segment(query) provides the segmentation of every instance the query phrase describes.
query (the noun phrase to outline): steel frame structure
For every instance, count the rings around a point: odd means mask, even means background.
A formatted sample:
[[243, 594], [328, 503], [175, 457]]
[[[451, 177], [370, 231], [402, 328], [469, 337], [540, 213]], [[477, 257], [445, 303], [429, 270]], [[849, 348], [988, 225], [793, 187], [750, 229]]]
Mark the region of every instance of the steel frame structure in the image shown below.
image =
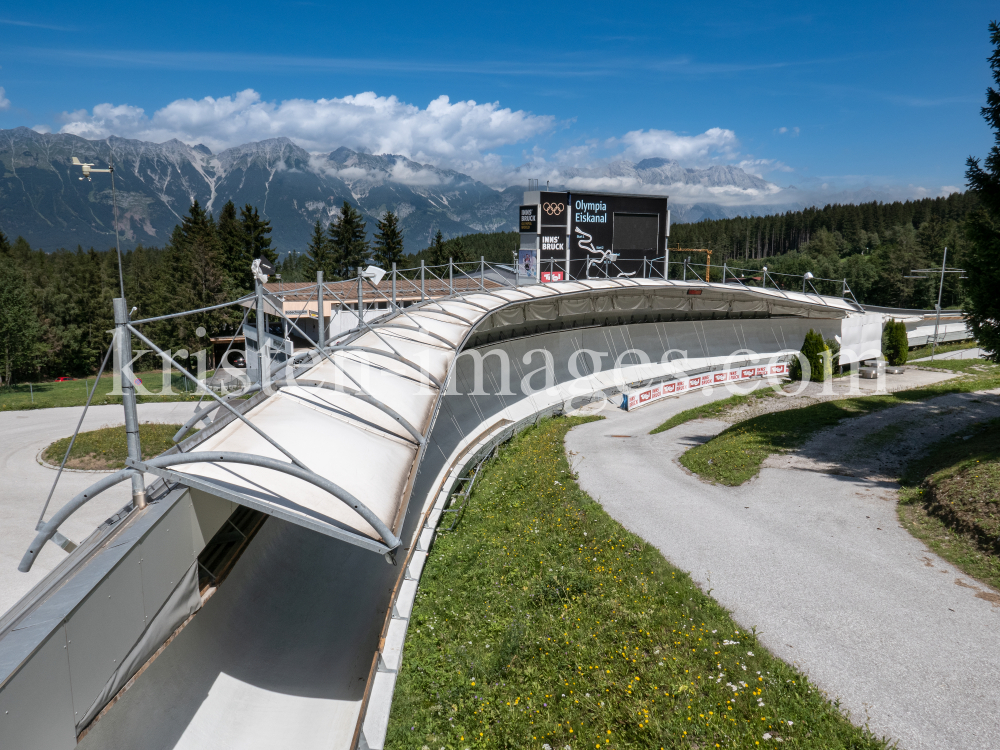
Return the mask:
[[[522, 285], [516, 273], [513, 284], [501, 284], [506, 267], [495, 267], [480, 259], [478, 288], [455, 291], [453, 263], [449, 263], [448, 295], [427, 297], [425, 275], [432, 267], [420, 266], [422, 300], [404, 308], [367, 279], [377, 295], [390, 304], [386, 315], [374, 320], [365, 320], [361, 295], [355, 310], [359, 325], [336, 336], [338, 343], [326, 344], [324, 309], [320, 308], [320, 335], [315, 342], [283, 311], [280, 297], [266, 291], [258, 278], [256, 292], [219, 305], [132, 321], [124, 313], [125, 299], [115, 300], [119, 319], [115, 333], [116, 346], [132, 335], [162, 357], [215, 402], [195, 412], [173, 438], [178, 444], [193, 426], [221, 409], [246, 425], [290, 460], [288, 464], [246, 454], [238, 461], [233, 457], [213, 459], [206, 453], [196, 462], [188, 458], [195, 453], [176, 453], [145, 461], [141, 460], [137, 429], [129, 448], [128, 468], [96, 483], [70, 501], [47, 522], [43, 524], [44, 508], [38, 525], [39, 533], [18, 569], [27, 572], [45, 541], [58, 537], [59, 525], [73, 512], [102, 491], [129, 477], [134, 484], [134, 507], [142, 508], [144, 488], [142, 474], [147, 472], [189, 487], [201, 482], [202, 488], [231, 498], [232, 491], [213, 483], [169, 470], [171, 466], [193, 463], [238, 462], [295, 475], [339, 497], [344, 491], [317, 474], [232, 405], [233, 400], [261, 391], [268, 395], [293, 386], [340, 392], [378, 409], [400, 425], [418, 445], [418, 464], [436, 414], [425, 431], [420, 429], [366, 389], [331, 356], [338, 352], [387, 358], [405, 365], [442, 393], [445, 382], [400, 353], [390, 340], [397, 331], [424, 336], [449, 350], [458, 352], [462, 347], [422, 325], [413, 312], [455, 320], [459, 325], [476, 327], [478, 318], [507, 306], [548, 298], [548, 286]], [[293, 355], [288, 361], [271, 363], [261, 370], [261, 382], [221, 397], [137, 329], [138, 325], [250, 303], [257, 300], [257, 331], [266, 330], [264, 300], [268, 300], [277, 316], [313, 346]], [[296, 381], [295, 366], [307, 361], [327, 361], [355, 384], [356, 388], [314, 380]], [[605, 275], [598, 279], [567, 279], [562, 285], [578, 285], [581, 292], [593, 288], [584, 282], [603, 282], [617, 288], [643, 289], [656, 279]], [[373, 523], [383, 542], [361, 541], [361, 535], [340, 533], [344, 540], [384, 552], [392, 552], [401, 542], [380, 520], [381, 528]], [[127, 426], [137, 420], [128, 418], [135, 408], [135, 392], [129, 388], [133, 374], [124, 351], [121, 366]], [[339, 311], [350, 310], [347, 299], [335, 291], [320, 276], [311, 299], [328, 295], [337, 303]], [[775, 283], [774, 289], [766, 286], [769, 273], [765, 269], [763, 287], [749, 287], [737, 279], [741, 288], [749, 292], [764, 292], [789, 300], [794, 299]], [[390, 351], [349, 343], [365, 332], [372, 332]], [[480, 313], [467, 318], [445, 308], [442, 303], [449, 301], [467, 305]], [[722, 284], [661, 279], [671, 286], [697, 284], [715, 288], [723, 286], [730, 270], [724, 265]], [[500, 301], [500, 306], [490, 308], [467, 298], [472, 295], [484, 295]], [[391, 278], [393, 289], [400, 278], [418, 289], [403, 271], [393, 268]], [[831, 304], [818, 293], [808, 302], [824, 308]], [[359, 501], [355, 509], [367, 521], [372, 512]], [[237, 502], [254, 507], [261, 504], [242, 494]], [[405, 316], [414, 326], [404, 325], [395, 321], [394, 314]], [[291, 376], [271, 379], [281, 368]], [[361, 273], [355, 279], [361, 289], [366, 277]], [[490, 268], [492, 286], [486, 285], [486, 268]], [[432, 277], [444, 284], [444, 279], [430, 271]], [[49, 496], [55, 491], [58, 475]], [[851, 294], [853, 305], [861, 309]], [[844, 280], [845, 298], [849, 291]], [[655, 258], [649, 267], [656, 268]], [[476, 278], [463, 272], [465, 278]]]

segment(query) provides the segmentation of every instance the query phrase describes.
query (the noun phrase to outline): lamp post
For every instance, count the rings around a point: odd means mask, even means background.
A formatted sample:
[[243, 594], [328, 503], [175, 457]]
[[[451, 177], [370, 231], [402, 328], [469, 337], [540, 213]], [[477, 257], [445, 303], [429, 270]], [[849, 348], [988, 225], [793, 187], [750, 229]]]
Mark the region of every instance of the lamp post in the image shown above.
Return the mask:
[[807, 281], [808, 281], [814, 278], [814, 275], [810, 272], [807, 271], [803, 277], [803, 283], [802, 288], [803, 294], [805, 294]]

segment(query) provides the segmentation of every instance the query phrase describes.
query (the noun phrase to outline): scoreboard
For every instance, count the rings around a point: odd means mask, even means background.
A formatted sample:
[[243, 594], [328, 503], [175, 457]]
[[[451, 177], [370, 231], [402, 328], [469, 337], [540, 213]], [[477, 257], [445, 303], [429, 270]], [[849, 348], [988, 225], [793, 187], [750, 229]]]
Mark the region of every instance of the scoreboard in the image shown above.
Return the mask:
[[649, 273], [649, 262], [658, 259], [656, 275], [662, 274], [669, 233], [669, 214], [666, 196], [633, 195], [601, 193], [528, 191], [520, 211], [521, 257], [534, 248], [537, 277], [540, 281], [628, 276], [641, 276]]

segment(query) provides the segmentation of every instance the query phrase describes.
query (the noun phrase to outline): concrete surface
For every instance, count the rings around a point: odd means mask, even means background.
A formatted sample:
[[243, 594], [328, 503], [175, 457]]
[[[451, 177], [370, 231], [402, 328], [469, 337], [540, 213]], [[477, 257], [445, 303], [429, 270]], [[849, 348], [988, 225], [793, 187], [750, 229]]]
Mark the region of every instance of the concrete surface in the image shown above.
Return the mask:
[[270, 517], [219, 590], [102, 718], [96, 722], [78, 746], [82, 750], [274, 750], [281, 748], [312, 750], [349, 747], [357, 721], [373, 654], [377, 648], [388, 594], [398, 570], [372, 553]]
[[[0, 412], [0, 589], [0, 613], [5, 612], [63, 559], [67, 553], [53, 543], [46, 544], [29, 574], [17, 572], [17, 565], [34, 536], [38, 517], [57, 472], [41, 465], [36, 460], [39, 451], [57, 439], [71, 435], [82, 412], [82, 407], [61, 408]], [[126, 482], [104, 493], [82, 508], [63, 525], [61, 533], [78, 543], [130, 500], [130, 485]], [[183, 423], [193, 412], [194, 404], [189, 402], [139, 404], [138, 410], [140, 421], [167, 423]], [[105, 474], [64, 471], [46, 517], [100, 478]], [[82, 431], [92, 430], [108, 425], [124, 424], [123, 408], [119, 406], [94, 406], [89, 409]]]
[[[718, 421], [694, 421], [652, 437], [647, 433], [670, 416], [697, 404], [697, 398], [678, 398], [629, 413], [605, 409], [606, 420], [576, 427], [567, 437], [566, 446], [583, 488], [625, 526], [657, 546], [672, 563], [692, 574], [746, 628], [756, 627], [766, 648], [801, 669], [832, 697], [838, 697], [855, 722], [898, 740], [901, 748], [1000, 748], [1000, 721], [996, 720], [1000, 690], [1000, 597], [933, 554], [900, 526], [896, 514], [896, 485], [883, 479], [831, 474], [836, 468], [803, 464], [763, 469], [758, 478], [736, 488], [707, 484], [678, 465], [677, 456], [729, 425]], [[843, 425], [834, 429], [847, 434], [839, 439], [860, 449], [877, 450]], [[935, 417], [921, 427], [938, 439], [947, 431], [936, 430]]]

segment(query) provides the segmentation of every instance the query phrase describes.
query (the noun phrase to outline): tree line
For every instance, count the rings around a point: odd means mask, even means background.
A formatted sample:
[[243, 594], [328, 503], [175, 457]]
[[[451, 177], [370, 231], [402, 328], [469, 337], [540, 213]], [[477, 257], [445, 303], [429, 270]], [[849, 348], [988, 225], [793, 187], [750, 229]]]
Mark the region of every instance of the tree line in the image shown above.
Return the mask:
[[[306, 252], [288, 252], [281, 260], [271, 241], [271, 226], [250, 203], [239, 210], [230, 200], [215, 217], [195, 201], [163, 247], [138, 247], [123, 254], [121, 270], [129, 305], [138, 307], [134, 320], [211, 306], [250, 292], [255, 287], [250, 265], [255, 258], [267, 258], [286, 283], [314, 281], [320, 269], [329, 282], [355, 276], [357, 268], [370, 262], [385, 268], [416, 269], [422, 259], [428, 266], [475, 261], [484, 255], [492, 262], [511, 262], [519, 238], [516, 233], [495, 233], [445, 239], [439, 230], [429, 248], [412, 255], [403, 254], [403, 233], [394, 212], [386, 212], [378, 221], [369, 241], [367, 225], [359, 211], [346, 201], [326, 227], [317, 221]], [[19, 380], [39, 380], [62, 376], [83, 376], [95, 373], [110, 343], [113, 324], [111, 300], [120, 294], [117, 254], [114, 248], [48, 252], [32, 247], [22, 236], [10, 241], [0, 229], [0, 386]], [[243, 308], [231, 308], [144, 325], [145, 334], [162, 346], [192, 352], [208, 347], [208, 337], [234, 332], [242, 319]], [[156, 367], [156, 361], [150, 357], [147, 366]]]
[[738, 217], [675, 225], [672, 229], [671, 244], [689, 248], [704, 248], [713, 250], [713, 257], [744, 260], [761, 259], [800, 250], [823, 233], [837, 236], [838, 250], [845, 253], [858, 253], [875, 248], [881, 240], [898, 227], [911, 226], [917, 229], [928, 222], [962, 224], [979, 203], [972, 193], [954, 193], [947, 197], [900, 201], [885, 203], [876, 201], [858, 204], [835, 204], [764, 216]]
[[[712, 248], [713, 280], [720, 280], [722, 263], [746, 269], [735, 273], [753, 276], [767, 265], [771, 281], [791, 288], [802, 282], [781, 276], [806, 273], [833, 280], [813, 282], [820, 293], [841, 294], [845, 283], [861, 303], [928, 309], [937, 300], [934, 280], [905, 279], [911, 269], [939, 265], [943, 247], [949, 247], [949, 265], [963, 266], [970, 250], [964, 223], [976, 208], [975, 196], [955, 194], [946, 198], [827, 207], [769, 216], [705, 221], [674, 226], [670, 246]], [[445, 240], [439, 230], [428, 248], [406, 256], [398, 217], [390, 211], [378, 220], [371, 242], [361, 213], [347, 202], [325, 227], [318, 221], [305, 253], [289, 252], [282, 259], [272, 246], [270, 225], [251, 204], [238, 209], [229, 201], [215, 218], [195, 201], [162, 248], [140, 246], [122, 255], [127, 300], [139, 308], [135, 317], [142, 318], [218, 304], [253, 290], [250, 262], [259, 256], [273, 262], [285, 283], [314, 281], [320, 269], [329, 281], [352, 277], [369, 261], [387, 269], [395, 263], [400, 270], [457, 263], [511, 263], [520, 238], [516, 232], [472, 234]], [[0, 233], [0, 376], [4, 381], [93, 374], [107, 348], [113, 323], [110, 300], [119, 293], [117, 259], [114, 249], [43, 252], [19, 237], [12, 243]], [[207, 338], [196, 334], [203, 327], [211, 336], [234, 332], [244, 311], [234, 308], [148, 324], [147, 336], [175, 350], [197, 351], [208, 346]], [[942, 305], [959, 306], [965, 301], [961, 279], [949, 274]], [[736, 234], [768, 237], [759, 248], [755, 239], [752, 252], [730, 244]], [[672, 251], [671, 262], [690, 257], [693, 264], [705, 264], [704, 254]], [[769, 252], [778, 245], [792, 249], [779, 254]], [[671, 276], [681, 275], [680, 267], [673, 265]]]
[[[696, 273], [703, 277], [708, 254], [688, 249], [711, 250], [712, 280], [721, 280], [722, 265], [745, 270], [733, 272], [746, 278], [759, 278], [763, 268], [768, 268], [769, 282], [790, 289], [800, 289], [805, 272], [829, 281], [812, 282], [819, 293], [841, 295], [847, 288], [864, 304], [906, 308], [932, 309], [938, 294], [934, 279], [907, 279], [913, 269], [940, 267], [945, 246], [948, 250], [948, 266], [962, 268], [968, 258], [970, 243], [966, 230], [967, 220], [977, 211], [977, 197], [971, 193], [958, 193], [942, 198], [889, 203], [874, 202], [856, 205], [833, 205], [770, 216], [711, 220], [673, 226], [670, 240], [672, 264], [689, 257]], [[941, 306], [950, 307], [961, 306], [966, 298], [962, 281], [956, 273], [947, 275]], [[672, 265], [671, 277], [680, 276], [683, 267]]]

